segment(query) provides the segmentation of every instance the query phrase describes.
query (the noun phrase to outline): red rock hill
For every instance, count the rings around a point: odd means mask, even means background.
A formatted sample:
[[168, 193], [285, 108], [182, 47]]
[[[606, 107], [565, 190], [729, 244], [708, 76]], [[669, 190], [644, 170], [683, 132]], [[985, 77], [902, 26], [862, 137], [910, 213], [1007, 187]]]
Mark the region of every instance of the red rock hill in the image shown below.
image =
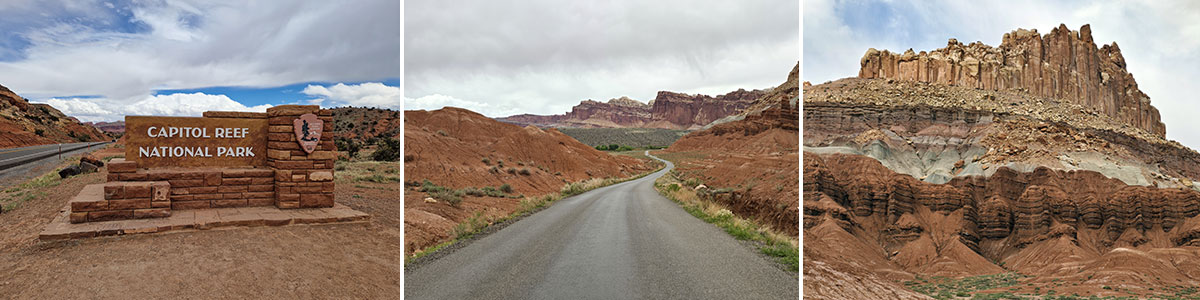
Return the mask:
[[0, 86], [0, 148], [9, 148], [58, 143], [69, 143], [85, 141], [101, 141], [109, 139], [105, 134], [98, 129], [84, 124], [72, 117], [67, 116], [58, 110], [47, 104], [32, 104], [4, 86]]

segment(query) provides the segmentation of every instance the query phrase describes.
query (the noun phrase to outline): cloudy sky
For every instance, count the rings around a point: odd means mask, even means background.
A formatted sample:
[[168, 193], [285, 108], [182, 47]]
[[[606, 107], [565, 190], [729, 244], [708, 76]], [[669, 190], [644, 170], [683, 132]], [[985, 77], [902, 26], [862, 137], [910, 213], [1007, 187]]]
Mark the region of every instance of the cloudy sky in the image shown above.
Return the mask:
[[207, 110], [263, 111], [271, 105], [290, 104], [350, 105], [400, 108], [400, 2], [395, 0], [330, 1], [154, 0], [73, 1], [69, 0], [0, 0], [0, 83], [33, 102], [47, 103], [84, 121], [121, 120], [124, 115], [167, 115], [196, 116]]
[[462, 107], [494, 117], [523, 113], [562, 114], [584, 99], [605, 100], [625, 96], [644, 102], [651, 100], [661, 90], [712, 95], [723, 94], [740, 88], [759, 89], [780, 85], [799, 58], [799, 2], [774, 0], [726, 1], [569, 1], [547, 0], [519, 1], [454, 1], [408, 0], [405, 4], [404, 69], [405, 109], [436, 109], [446, 106]]
[[1200, 149], [1200, 119], [1195, 117], [1200, 111], [1195, 80], [1200, 77], [1200, 21], [1200, 2], [1136, 1], [990, 1], [850, 1], [806, 0], [804, 4], [804, 54], [803, 79], [816, 83], [857, 75], [860, 59], [868, 48], [887, 49], [900, 53], [912, 47], [917, 52], [945, 47], [947, 39], [953, 37], [964, 43], [978, 41], [998, 47], [1004, 34], [1017, 28], [1036, 29], [1043, 35], [1061, 23], [1074, 30], [1090, 23], [1095, 42], [1105, 44], [1116, 41], [1141, 90], [1150, 96], [1152, 105], [1159, 109], [1167, 130], [1167, 138], [1176, 140], [1194, 149]]

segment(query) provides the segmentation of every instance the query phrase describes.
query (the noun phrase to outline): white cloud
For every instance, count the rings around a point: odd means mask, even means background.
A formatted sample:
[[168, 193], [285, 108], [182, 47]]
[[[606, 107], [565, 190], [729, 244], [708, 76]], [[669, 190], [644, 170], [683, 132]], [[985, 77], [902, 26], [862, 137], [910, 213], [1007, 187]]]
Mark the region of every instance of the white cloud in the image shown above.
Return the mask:
[[[132, 115], [183, 116], [200, 116], [206, 111], [240, 111], [265, 112], [271, 105], [261, 105], [249, 107], [232, 100], [224, 95], [212, 95], [201, 93], [174, 93], [176, 94], [147, 96], [137, 100], [114, 100], [103, 98], [53, 98], [42, 101], [34, 101], [50, 104], [64, 113], [84, 121], [102, 121], [123, 120], [123, 116]], [[117, 104], [124, 102], [133, 102], [129, 105]]]
[[495, 105], [482, 102], [463, 100], [450, 96], [438, 94], [433, 94], [415, 98], [405, 98], [405, 110], [434, 110], [446, 107], [455, 107], [467, 109], [491, 117], [496, 117], [507, 116], [521, 113], [520, 110], [510, 106], [500, 105]]
[[663, 90], [688, 93], [723, 94], [740, 88], [757, 89], [778, 86], [799, 59], [798, 1], [747, 1], [607, 1], [599, 2], [542, 0], [514, 1], [475, 1], [410, 1], [405, 3], [405, 93], [409, 108], [434, 108], [453, 103], [493, 117], [517, 113], [560, 114], [585, 99], [604, 100], [625, 96], [646, 102]]
[[[0, 20], [0, 26], [16, 26], [29, 43], [20, 60], [0, 62], [0, 83], [28, 98], [47, 99], [69, 95], [97, 95], [111, 100], [113, 105], [129, 106], [160, 89], [191, 89], [218, 86], [269, 87], [305, 82], [359, 82], [399, 77], [400, 27], [400, 2], [393, 0], [364, 0], [349, 4], [336, 1], [249, 1], [233, 0], [211, 1], [165, 0], [161, 1], [137, 1], [129, 8], [118, 4], [115, 10], [100, 2], [25, 1], [5, 6], [6, 16], [25, 18], [37, 24], [33, 27]], [[129, 22], [149, 28], [146, 33], [123, 33], [99, 24]], [[87, 23], [74, 18], [55, 19], [59, 11], [82, 12], [72, 14], [88, 16]]]
[[357, 106], [371, 106], [375, 107], [400, 109], [401, 105], [402, 93], [399, 87], [388, 86], [381, 83], [373, 82], [369, 82], [355, 85], [346, 85], [341, 83], [328, 87], [317, 85], [309, 85], [301, 92], [307, 95], [321, 98], [309, 100], [310, 103], [323, 104], [326, 99], [331, 102], [325, 106], [340, 106], [344, 105]]
[[870, 47], [899, 51], [911, 48], [918, 51], [944, 47], [947, 39], [953, 37], [964, 43], [979, 41], [997, 47], [1004, 34], [1019, 28], [1036, 29], [1043, 35], [1061, 23], [1076, 31], [1084, 24], [1090, 24], [1095, 42], [1099, 44], [1118, 43], [1127, 62], [1127, 68], [1134, 76], [1141, 90], [1151, 97], [1153, 105], [1160, 110], [1162, 120], [1167, 126], [1167, 138], [1176, 140], [1194, 149], [1200, 149], [1200, 131], [1190, 130], [1200, 127], [1200, 118], [1193, 117], [1200, 109], [1200, 104], [1192, 100], [1195, 94], [1193, 79], [1200, 78], [1200, 30], [1200, 3], [1168, 1], [1097, 1], [1082, 3], [1071, 1], [917, 1], [869, 2], [812, 0], [804, 2], [805, 67], [801, 78], [817, 83], [857, 75], [861, 55]]

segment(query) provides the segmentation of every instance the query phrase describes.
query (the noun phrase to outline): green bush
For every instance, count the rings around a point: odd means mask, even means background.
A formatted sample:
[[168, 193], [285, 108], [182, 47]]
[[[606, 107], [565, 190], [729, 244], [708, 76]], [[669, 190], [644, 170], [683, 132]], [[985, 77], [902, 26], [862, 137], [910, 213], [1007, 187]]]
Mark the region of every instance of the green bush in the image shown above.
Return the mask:
[[362, 144], [354, 140], [343, 138], [339, 138], [335, 140], [335, 145], [338, 150], [345, 151], [347, 152], [349, 158], [351, 159], [355, 158], [360, 150], [361, 150]]
[[376, 161], [398, 161], [402, 155], [401, 148], [402, 144], [399, 140], [391, 138], [383, 138], [378, 141], [378, 147], [372, 155], [372, 159]]
[[524, 168], [522, 168], [518, 173], [521, 175], [527, 176], [531, 175], [531, 173], [528, 169]]
[[504, 184], [499, 187], [499, 190], [505, 193], [512, 193], [513, 189], [512, 188], [509, 184]]

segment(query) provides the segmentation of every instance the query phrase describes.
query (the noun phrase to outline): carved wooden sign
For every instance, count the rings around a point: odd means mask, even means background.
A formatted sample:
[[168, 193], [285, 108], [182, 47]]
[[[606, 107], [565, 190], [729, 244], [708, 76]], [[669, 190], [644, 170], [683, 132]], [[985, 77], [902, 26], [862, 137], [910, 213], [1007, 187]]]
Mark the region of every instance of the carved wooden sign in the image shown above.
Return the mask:
[[200, 117], [126, 116], [126, 159], [137, 162], [140, 168], [161, 167], [219, 167], [262, 166], [266, 164], [266, 151], [268, 124], [266, 119], [207, 118]]
[[309, 113], [300, 116], [299, 118], [293, 121], [296, 138], [302, 149], [307, 153], [312, 153], [316, 148], [319, 142], [323, 128], [323, 121], [319, 119], [316, 115]]

